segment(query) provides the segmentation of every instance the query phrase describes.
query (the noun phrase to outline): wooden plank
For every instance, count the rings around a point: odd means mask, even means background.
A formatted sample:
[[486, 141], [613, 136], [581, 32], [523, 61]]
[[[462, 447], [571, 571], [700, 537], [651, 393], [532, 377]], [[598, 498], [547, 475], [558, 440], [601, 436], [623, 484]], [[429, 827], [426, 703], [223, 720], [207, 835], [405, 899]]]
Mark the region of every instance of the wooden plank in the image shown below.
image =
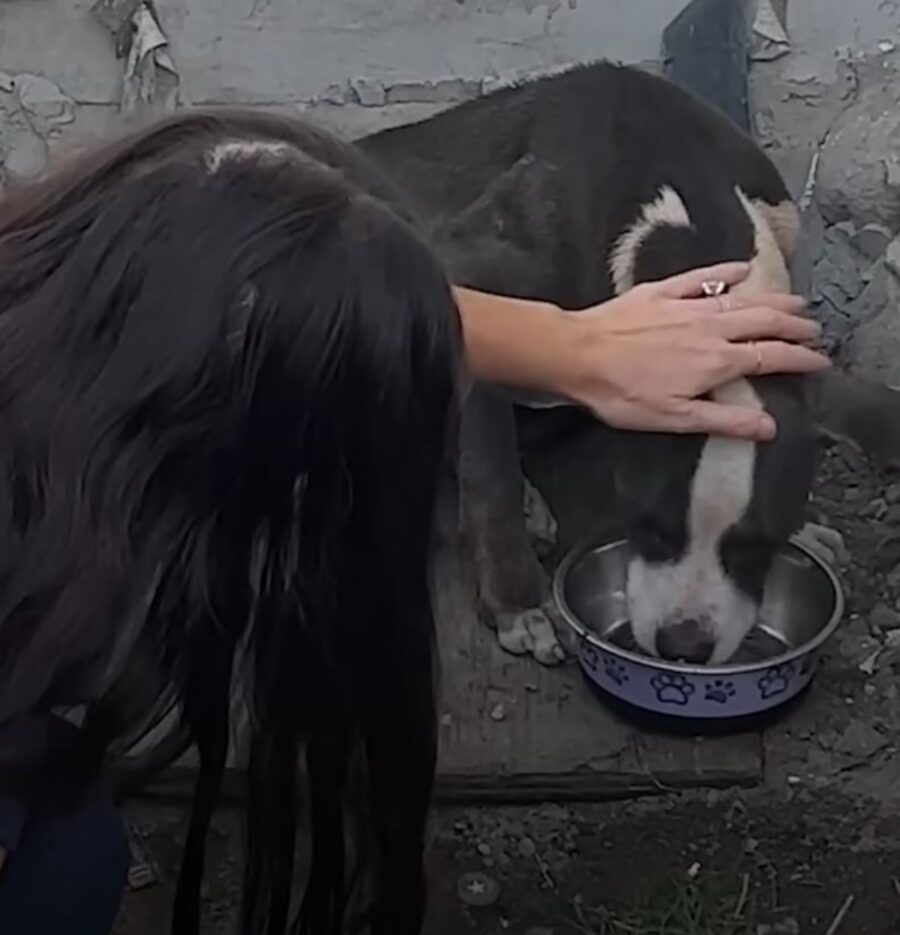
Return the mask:
[[588, 688], [574, 662], [557, 669], [547, 669], [528, 659], [512, 657], [501, 650], [489, 629], [476, 619], [464, 564], [450, 554], [444, 554], [438, 570], [437, 613], [444, 680], [441, 705], [440, 752], [436, 797], [444, 801], [518, 801], [601, 800], [699, 786], [750, 785], [762, 779], [762, 750], [758, 733], [705, 739], [651, 734], [627, 723], [603, 706]]
[[[589, 690], [575, 663], [548, 670], [530, 659], [510, 656], [500, 649], [492, 632], [476, 617], [472, 570], [449, 534], [435, 561], [435, 607], [442, 676], [439, 711], [440, 749], [435, 798], [438, 802], [518, 802], [610, 799], [701, 786], [752, 785], [762, 780], [762, 743], [757, 733], [703, 739], [657, 735], [627, 723], [603, 706]], [[597, 535], [619, 522], [609, 468], [608, 436], [596, 429], [556, 441], [547, 451], [535, 451], [528, 459], [529, 474], [542, 491], [559, 523], [560, 553], [587, 534]], [[180, 798], [191, 793], [195, 759], [186, 758], [152, 785], [152, 794]], [[239, 728], [223, 792], [228, 797], [241, 795], [242, 732]], [[455, 507], [447, 498], [440, 527], [446, 532], [454, 525]]]
[[[574, 663], [555, 669], [544, 668], [532, 660], [510, 656], [500, 649], [492, 632], [475, 616], [470, 576], [458, 554], [447, 550], [436, 561], [436, 611], [443, 676], [440, 707], [440, 751], [435, 796], [437, 802], [519, 802], [610, 799], [701, 786], [753, 785], [762, 779], [762, 747], [758, 734], [704, 739], [655, 735], [628, 724], [605, 708], [589, 691]], [[165, 773], [147, 790], [150, 795], [179, 799], [190, 795], [195, 774], [192, 755]], [[228, 798], [240, 796], [242, 784], [239, 756], [233, 752], [223, 794]]]

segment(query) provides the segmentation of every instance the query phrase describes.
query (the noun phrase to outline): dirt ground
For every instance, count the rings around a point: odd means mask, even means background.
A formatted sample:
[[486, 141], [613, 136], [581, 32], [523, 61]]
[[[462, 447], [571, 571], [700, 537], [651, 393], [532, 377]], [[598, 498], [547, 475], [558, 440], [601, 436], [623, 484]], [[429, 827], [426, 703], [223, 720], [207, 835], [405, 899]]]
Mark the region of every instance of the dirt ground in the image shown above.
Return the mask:
[[[813, 517], [842, 531], [852, 560], [841, 572], [848, 599], [848, 614], [812, 690], [802, 705], [766, 733], [766, 782], [756, 789], [666, 794], [635, 801], [578, 807], [442, 809], [435, 814], [429, 861], [432, 881], [427, 935], [891, 935], [900, 935], [900, 580], [900, 478], [881, 475], [850, 449], [836, 445], [826, 452], [812, 505]], [[162, 935], [167, 929], [167, 914], [185, 820], [176, 810], [137, 804], [130, 813], [163, 882], [129, 893], [118, 935]], [[229, 932], [236, 900], [237, 837], [232, 816], [221, 815], [213, 831], [205, 899], [208, 933]]]

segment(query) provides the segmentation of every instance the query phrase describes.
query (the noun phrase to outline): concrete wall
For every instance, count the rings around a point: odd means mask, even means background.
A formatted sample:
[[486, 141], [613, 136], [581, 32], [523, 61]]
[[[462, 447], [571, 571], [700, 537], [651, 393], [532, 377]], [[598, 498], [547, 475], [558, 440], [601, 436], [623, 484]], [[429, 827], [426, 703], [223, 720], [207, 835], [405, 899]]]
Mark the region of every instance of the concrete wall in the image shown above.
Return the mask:
[[[182, 100], [194, 104], [233, 102], [307, 110], [350, 137], [389, 124], [421, 118], [449, 104], [483, 92], [496, 83], [581, 61], [604, 57], [633, 63], [657, 60], [661, 30], [683, 6], [683, 0], [327, 0], [156, 0], [156, 8], [180, 74]], [[123, 61], [115, 59], [113, 39], [90, 12], [94, 0], [0, 0], [0, 69], [8, 75], [33, 74], [50, 80], [74, 102], [72, 125], [60, 121], [50, 139], [50, 150], [61, 137], [76, 143], [108, 131], [115, 122], [121, 91]], [[804, 50], [796, 65], [800, 72], [834, 77], [834, 44], [858, 47], [896, 34], [898, 18], [895, 0], [788, 0], [788, 22], [796, 50]], [[12, 105], [0, 89], [0, 105], [8, 120]], [[38, 152], [24, 163], [41, 160]]]
[[[179, 75], [181, 100], [186, 104], [239, 103], [307, 112], [350, 138], [386, 125], [416, 120], [509, 80], [600, 57], [645, 64], [658, 59], [661, 32], [687, 0], [156, 0], [156, 9]], [[807, 239], [814, 254], [811, 286], [835, 349], [900, 383], [900, 329], [893, 309], [900, 301], [900, 239], [893, 242], [890, 262], [886, 246], [900, 229], [900, 0], [767, 0], [773, 7], [785, 9], [790, 46], [757, 62], [752, 73], [752, 115], [758, 139], [777, 156], [798, 196], [818, 154], [822, 156], [816, 200], [821, 209]], [[94, 0], [0, 0], [0, 179], [41, 170], [56, 151], [93, 140], [120, 125], [124, 62], [116, 57], [114, 39], [91, 12]], [[873, 218], [883, 226], [878, 232], [863, 229]]]
[[[311, 108], [328, 122], [353, 135], [378, 126], [416, 118], [473, 95], [497, 81], [603, 56], [635, 63], [657, 59], [660, 32], [684, 0], [641, 0], [642, 13], [634, 16], [634, 5], [617, 0], [157, 0], [156, 7], [180, 73], [182, 99], [193, 104], [229, 102]], [[8, 74], [37, 73], [53, 81], [83, 109], [100, 112], [79, 116], [89, 133], [104, 125], [105, 110], [119, 102], [123, 63], [115, 59], [111, 37], [89, 12], [94, 0], [3, 0], [0, 4], [0, 68]]]

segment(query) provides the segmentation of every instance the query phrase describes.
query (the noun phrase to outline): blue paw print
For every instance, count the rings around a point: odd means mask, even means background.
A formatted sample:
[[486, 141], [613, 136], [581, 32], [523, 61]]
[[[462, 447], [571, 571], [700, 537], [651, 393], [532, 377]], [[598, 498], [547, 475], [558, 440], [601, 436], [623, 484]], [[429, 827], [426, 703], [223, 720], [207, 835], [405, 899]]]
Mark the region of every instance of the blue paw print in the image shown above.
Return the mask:
[[792, 663], [786, 663], [769, 669], [758, 680], [758, 686], [762, 700], [778, 696], [787, 690], [790, 680], [794, 673], [794, 667]]
[[603, 656], [605, 674], [613, 681], [620, 686], [629, 681], [629, 676], [623, 665], [613, 657], [609, 656]]
[[695, 691], [695, 687], [685, 676], [678, 673], [669, 673], [663, 672], [653, 677], [650, 682], [651, 686], [655, 691], [657, 700], [663, 703], [685, 706]]
[[582, 659], [585, 665], [592, 671], [596, 671], [599, 665], [599, 657], [597, 652], [591, 645], [584, 645], [582, 652]]
[[732, 681], [721, 679], [714, 679], [713, 681], [706, 683], [704, 696], [705, 700], [723, 704], [727, 703], [735, 694], [735, 687]]

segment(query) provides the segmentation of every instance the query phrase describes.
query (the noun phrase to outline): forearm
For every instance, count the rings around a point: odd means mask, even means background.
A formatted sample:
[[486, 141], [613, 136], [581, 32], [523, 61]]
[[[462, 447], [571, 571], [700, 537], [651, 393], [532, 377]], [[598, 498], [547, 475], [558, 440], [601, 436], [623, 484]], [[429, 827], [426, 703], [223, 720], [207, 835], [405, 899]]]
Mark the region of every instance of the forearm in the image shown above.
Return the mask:
[[545, 392], [566, 394], [567, 370], [571, 368], [576, 341], [571, 324], [572, 317], [550, 303], [499, 296], [463, 288], [455, 288], [454, 292], [462, 321], [468, 365], [474, 377], [480, 381]]

